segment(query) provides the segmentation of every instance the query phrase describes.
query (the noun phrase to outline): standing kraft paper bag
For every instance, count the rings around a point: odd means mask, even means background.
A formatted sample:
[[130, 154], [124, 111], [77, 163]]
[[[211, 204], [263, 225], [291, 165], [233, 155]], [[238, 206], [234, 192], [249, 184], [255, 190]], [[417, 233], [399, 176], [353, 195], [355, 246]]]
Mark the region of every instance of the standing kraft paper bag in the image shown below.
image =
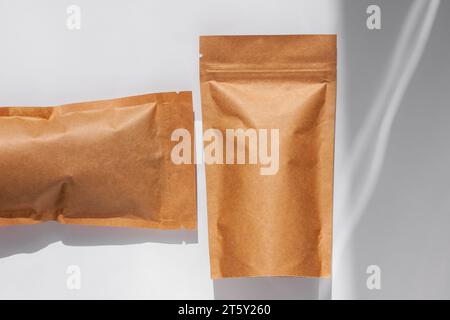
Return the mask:
[[329, 277], [331, 270], [333, 169], [336, 77], [336, 35], [284, 36], [206, 36], [200, 38], [200, 68], [205, 148], [211, 268], [212, 278], [258, 276], [284, 276]]
[[173, 92], [81, 103], [57, 107], [29, 108], [6, 107], [0, 109], [0, 225], [29, 224], [52, 220], [65, 223], [169, 229], [186, 228], [191, 229], [196, 227], [196, 208], [195, 169], [194, 164], [175, 165], [171, 159], [171, 132], [181, 128], [193, 134], [193, 114], [191, 92]]

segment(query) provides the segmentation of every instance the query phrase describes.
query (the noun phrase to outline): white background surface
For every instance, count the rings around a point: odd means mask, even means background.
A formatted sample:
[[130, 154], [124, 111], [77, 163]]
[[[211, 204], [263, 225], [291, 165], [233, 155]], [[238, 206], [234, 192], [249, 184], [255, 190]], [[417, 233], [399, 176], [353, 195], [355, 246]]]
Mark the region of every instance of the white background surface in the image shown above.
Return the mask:
[[[333, 1], [220, 1], [213, 3], [209, 1], [89, 1], [85, 0], [69, 1], [1, 1], [0, 8], [0, 105], [50, 105], [89, 100], [119, 97], [161, 91], [194, 90], [196, 111], [200, 111], [198, 93], [198, 34], [270, 34], [301, 33], [336, 33]], [[312, 279], [249, 279], [213, 282], [210, 278], [205, 205], [204, 172], [199, 169], [199, 234], [185, 232], [166, 232], [150, 230], [98, 228], [74, 226], [62, 226], [52, 223], [43, 225], [5, 228], [0, 230], [0, 298], [201, 298], [256, 297], [317, 298], [319, 281]], [[81, 9], [81, 30], [69, 31], [66, 26], [66, 7], [76, 3]], [[68, 290], [66, 286], [66, 268], [70, 265], [80, 265], [82, 277], [81, 290]]]
[[[87, 0], [65, 1], [0, 0], [0, 105], [51, 105], [164, 91], [193, 90], [195, 109], [199, 120], [198, 63], [198, 34], [285, 34], [338, 33], [338, 83], [335, 176], [334, 246], [339, 249], [333, 258], [333, 287], [330, 280], [290, 278], [235, 279], [214, 281], [210, 280], [206, 221], [204, 171], [200, 166], [198, 173], [199, 209], [199, 233], [182, 231], [168, 232], [151, 230], [66, 226], [51, 223], [35, 226], [0, 228], [0, 298], [185, 298], [330, 298], [333, 291], [333, 298], [397, 298], [450, 297], [449, 254], [450, 198], [448, 162], [450, 163], [449, 91], [450, 1], [441, 3], [431, 35], [416, 39], [421, 29], [413, 29], [425, 19], [429, 4], [437, 1], [345, 1], [255, 0], [201, 1]], [[388, 106], [399, 107], [391, 124], [385, 148], [374, 149], [378, 136], [386, 127], [381, 116], [369, 122], [373, 110], [379, 109], [381, 115], [390, 115]], [[382, 8], [382, 30], [370, 31], [366, 28], [366, 7], [374, 2]], [[379, 265], [382, 271], [382, 290], [371, 291], [366, 288], [366, 267], [372, 264]], [[81, 8], [81, 30], [71, 31], [66, 28], [66, 8], [73, 3]], [[81, 290], [68, 290], [66, 268], [71, 265], [79, 265], [82, 274]], [[347, 161], [357, 141], [366, 132], [369, 137], [360, 162]], [[407, 63], [412, 53], [418, 52], [422, 38], [426, 39], [424, 52], [416, 65]], [[397, 76], [412, 71], [403, 91]], [[379, 154], [383, 161], [376, 171], [372, 165]], [[383, 95], [383, 86], [386, 82], [392, 91]], [[412, 27], [412, 40], [404, 34]], [[364, 206], [353, 207], [362, 198]], [[348, 228], [348, 221], [356, 222]]]

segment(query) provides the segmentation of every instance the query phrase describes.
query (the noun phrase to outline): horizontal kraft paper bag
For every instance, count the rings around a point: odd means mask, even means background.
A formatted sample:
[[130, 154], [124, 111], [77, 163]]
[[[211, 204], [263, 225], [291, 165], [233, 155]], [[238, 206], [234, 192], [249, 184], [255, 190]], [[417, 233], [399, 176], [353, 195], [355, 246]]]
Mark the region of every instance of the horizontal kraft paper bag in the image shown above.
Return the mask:
[[171, 160], [171, 134], [175, 129], [184, 128], [193, 135], [193, 115], [191, 92], [150, 94], [117, 99], [81, 103], [52, 107], [0, 107], [0, 225], [29, 224], [52, 220], [60, 222], [91, 225], [177, 229], [181, 228], [192, 229], [196, 227], [196, 185], [194, 164], [175, 165]]
[[[214, 129], [219, 130], [221, 134], [205, 140], [205, 160], [211, 149], [212, 161], [206, 167], [208, 216], [211, 268], [212, 278], [262, 276], [330, 277], [332, 244], [332, 211], [336, 70], [336, 35], [288, 35], [284, 36], [205, 36], [200, 38], [200, 69], [204, 132]], [[237, 135], [231, 135], [231, 140], [226, 136], [229, 129], [258, 132], [257, 145], [260, 153], [264, 135], [271, 145], [266, 148], [270, 156], [272, 145], [278, 157], [278, 163], [273, 171], [258, 153], [258, 163], [250, 161], [251, 134], [244, 135], [245, 143], [241, 148], [245, 153], [247, 162], [231, 161], [237, 152], [238, 140]], [[216, 142], [217, 137], [223, 139], [222, 146], [215, 144], [226, 161], [216, 157], [217, 150], [210, 145]], [[235, 152], [230, 157], [227, 147]], [[271, 140], [275, 135], [278, 129], [278, 139]]]

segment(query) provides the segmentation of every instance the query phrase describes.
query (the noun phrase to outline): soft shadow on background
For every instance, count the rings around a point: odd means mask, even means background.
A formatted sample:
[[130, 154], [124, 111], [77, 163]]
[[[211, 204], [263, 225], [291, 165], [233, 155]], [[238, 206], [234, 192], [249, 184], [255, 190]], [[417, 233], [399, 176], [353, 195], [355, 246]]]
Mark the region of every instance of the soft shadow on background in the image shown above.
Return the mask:
[[331, 299], [331, 280], [327, 279], [309, 278], [277, 277], [267, 277], [265, 278], [247, 278], [225, 279], [214, 280], [214, 295], [215, 299], [229, 300], [230, 299], [259, 299], [263, 300], [278, 299], [289, 300], [306, 299], [310, 300], [321, 299]]
[[137, 228], [105, 227], [73, 225], [65, 225], [54, 222], [47, 222], [35, 225], [23, 225], [2, 227], [0, 234], [0, 258], [23, 253], [32, 253], [40, 250], [53, 243], [60, 241], [66, 245], [71, 246], [90, 246], [113, 245], [124, 245], [142, 243], [164, 243], [168, 244], [197, 243], [197, 232], [189, 230], [164, 230]]
[[[335, 217], [335, 225], [337, 250], [333, 259], [333, 299], [441, 299], [450, 297], [450, 184], [450, 171], [448, 167], [450, 160], [450, 110], [449, 106], [450, 50], [450, 2], [429, 0], [401, 1], [377, 0], [381, 10], [382, 30], [368, 30], [365, 26], [365, 17], [361, 14], [372, 1], [343, 1], [343, 18], [342, 46], [345, 52], [345, 111], [348, 116], [347, 134], [350, 151], [358, 155], [355, 160], [351, 156], [337, 172], [340, 178], [336, 187], [347, 185], [346, 195], [339, 194], [339, 205]], [[381, 271], [381, 289], [369, 290], [366, 283], [369, 276], [366, 271], [369, 265], [377, 265]]]

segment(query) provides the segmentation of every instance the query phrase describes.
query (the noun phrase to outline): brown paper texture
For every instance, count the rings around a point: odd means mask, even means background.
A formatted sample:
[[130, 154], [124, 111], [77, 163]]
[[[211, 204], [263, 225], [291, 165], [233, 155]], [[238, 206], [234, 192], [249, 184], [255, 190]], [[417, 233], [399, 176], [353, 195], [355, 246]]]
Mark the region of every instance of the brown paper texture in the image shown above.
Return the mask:
[[[227, 129], [279, 129], [279, 167], [275, 175], [261, 175], [261, 169], [265, 165], [252, 163], [238, 164], [206, 164], [211, 273], [213, 278], [259, 276], [284, 276], [329, 277], [331, 272], [333, 172], [336, 75], [336, 35], [291, 35], [286, 36], [205, 36], [200, 38], [200, 70], [204, 133], [211, 129], [219, 129], [225, 138]], [[205, 153], [211, 143], [212, 139], [205, 143]], [[248, 155], [250, 142], [244, 147]], [[224, 159], [227, 141], [223, 143]]]
[[172, 147], [171, 134], [176, 128], [185, 128], [193, 135], [193, 114], [191, 92], [152, 94], [116, 99], [73, 104], [56, 107], [0, 107], [0, 225], [29, 224], [52, 220], [62, 223], [169, 229], [187, 228], [192, 229], [196, 227], [196, 185], [194, 164], [174, 165], [169, 156]]

